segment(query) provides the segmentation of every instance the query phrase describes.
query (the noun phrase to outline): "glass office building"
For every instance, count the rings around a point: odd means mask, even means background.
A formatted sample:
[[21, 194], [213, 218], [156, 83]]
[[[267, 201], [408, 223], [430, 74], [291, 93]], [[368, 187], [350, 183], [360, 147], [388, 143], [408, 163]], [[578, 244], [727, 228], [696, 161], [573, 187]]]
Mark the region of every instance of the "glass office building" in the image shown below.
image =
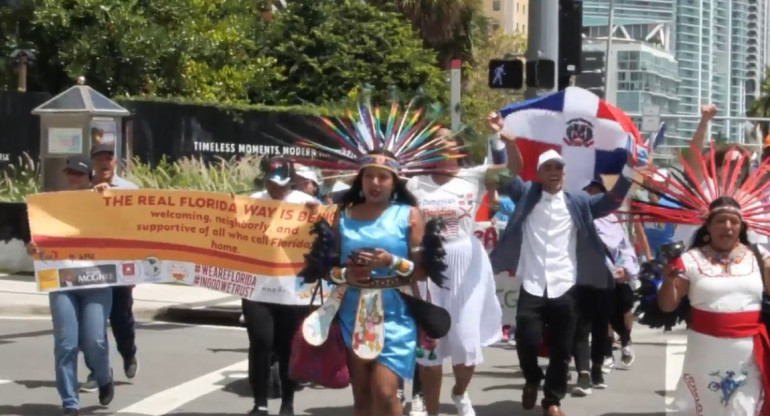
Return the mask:
[[[701, 104], [713, 103], [720, 108], [720, 115], [744, 116], [752, 100], [758, 97], [767, 61], [768, 0], [615, 0], [615, 37], [627, 37], [648, 42], [652, 41], [673, 55], [678, 63], [678, 77], [680, 81], [678, 89], [678, 113], [684, 115], [698, 115]], [[606, 37], [609, 0], [585, 0], [584, 5], [584, 23], [588, 35]], [[743, 137], [742, 122], [717, 121], [712, 124], [712, 135], [727, 133], [732, 140], [739, 140]], [[679, 126], [682, 133], [687, 136], [691, 135], [697, 124], [697, 118], [680, 119]], [[650, 28], [664, 33], [651, 33]]]

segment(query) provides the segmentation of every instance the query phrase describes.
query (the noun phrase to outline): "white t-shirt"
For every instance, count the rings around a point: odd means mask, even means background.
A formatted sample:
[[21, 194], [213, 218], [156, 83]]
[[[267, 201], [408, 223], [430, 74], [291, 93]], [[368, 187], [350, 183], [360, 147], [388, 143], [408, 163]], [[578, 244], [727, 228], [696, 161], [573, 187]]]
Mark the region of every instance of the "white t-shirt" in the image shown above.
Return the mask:
[[[299, 204], [303, 204], [312, 201], [317, 202], [315, 198], [303, 192], [295, 190], [292, 190], [284, 197], [283, 202]], [[251, 198], [258, 199], [272, 199], [267, 191], [263, 190], [254, 193], [250, 195]]]
[[443, 185], [436, 184], [430, 175], [412, 177], [407, 183], [407, 189], [416, 197], [420, 209], [427, 220], [436, 217], [443, 217], [446, 222], [447, 228], [444, 235], [447, 240], [465, 238], [473, 236], [473, 230], [475, 219], [475, 215], [480, 195], [481, 184], [486, 174], [488, 166], [484, 165], [466, 169], [461, 169], [453, 178]]

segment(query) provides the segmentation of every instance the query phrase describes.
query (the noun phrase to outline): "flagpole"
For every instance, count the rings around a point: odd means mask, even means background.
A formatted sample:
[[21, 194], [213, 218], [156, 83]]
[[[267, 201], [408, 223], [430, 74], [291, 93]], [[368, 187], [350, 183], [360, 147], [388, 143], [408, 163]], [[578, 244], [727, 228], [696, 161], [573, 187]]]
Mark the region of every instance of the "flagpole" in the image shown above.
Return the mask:
[[609, 96], [610, 76], [611, 68], [610, 64], [612, 48], [612, 43], [613, 35], [612, 37], [614, 22], [614, 0], [609, 0], [608, 21], [608, 36], [606, 46], [605, 58], [604, 91], [604, 100], [610, 103]]

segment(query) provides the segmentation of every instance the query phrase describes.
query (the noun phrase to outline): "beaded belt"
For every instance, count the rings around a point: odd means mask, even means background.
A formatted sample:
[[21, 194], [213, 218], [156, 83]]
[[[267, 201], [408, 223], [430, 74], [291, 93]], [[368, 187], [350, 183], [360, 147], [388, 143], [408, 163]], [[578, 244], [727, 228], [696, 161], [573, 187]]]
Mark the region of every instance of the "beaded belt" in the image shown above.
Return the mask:
[[395, 276], [387, 277], [372, 278], [354, 283], [347, 283], [349, 286], [364, 289], [389, 289], [402, 287], [411, 285], [411, 277]]

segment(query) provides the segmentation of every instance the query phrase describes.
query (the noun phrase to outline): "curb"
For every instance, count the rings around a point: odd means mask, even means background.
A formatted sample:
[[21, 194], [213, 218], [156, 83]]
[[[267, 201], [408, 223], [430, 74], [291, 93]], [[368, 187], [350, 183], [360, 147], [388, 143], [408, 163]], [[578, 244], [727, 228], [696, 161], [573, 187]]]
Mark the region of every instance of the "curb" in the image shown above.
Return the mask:
[[[241, 307], [200, 307], [171, 306], [159, 308], [134, 308], [133, 312], [136, 321], [158, 321], [205, 325], [230, 326], [241, 326], [239, 320], [241, 313]], [[42, 305], [15, 305], [11, 306], [0, 306], [0, 317], [51, 317], [50, 307]]]

